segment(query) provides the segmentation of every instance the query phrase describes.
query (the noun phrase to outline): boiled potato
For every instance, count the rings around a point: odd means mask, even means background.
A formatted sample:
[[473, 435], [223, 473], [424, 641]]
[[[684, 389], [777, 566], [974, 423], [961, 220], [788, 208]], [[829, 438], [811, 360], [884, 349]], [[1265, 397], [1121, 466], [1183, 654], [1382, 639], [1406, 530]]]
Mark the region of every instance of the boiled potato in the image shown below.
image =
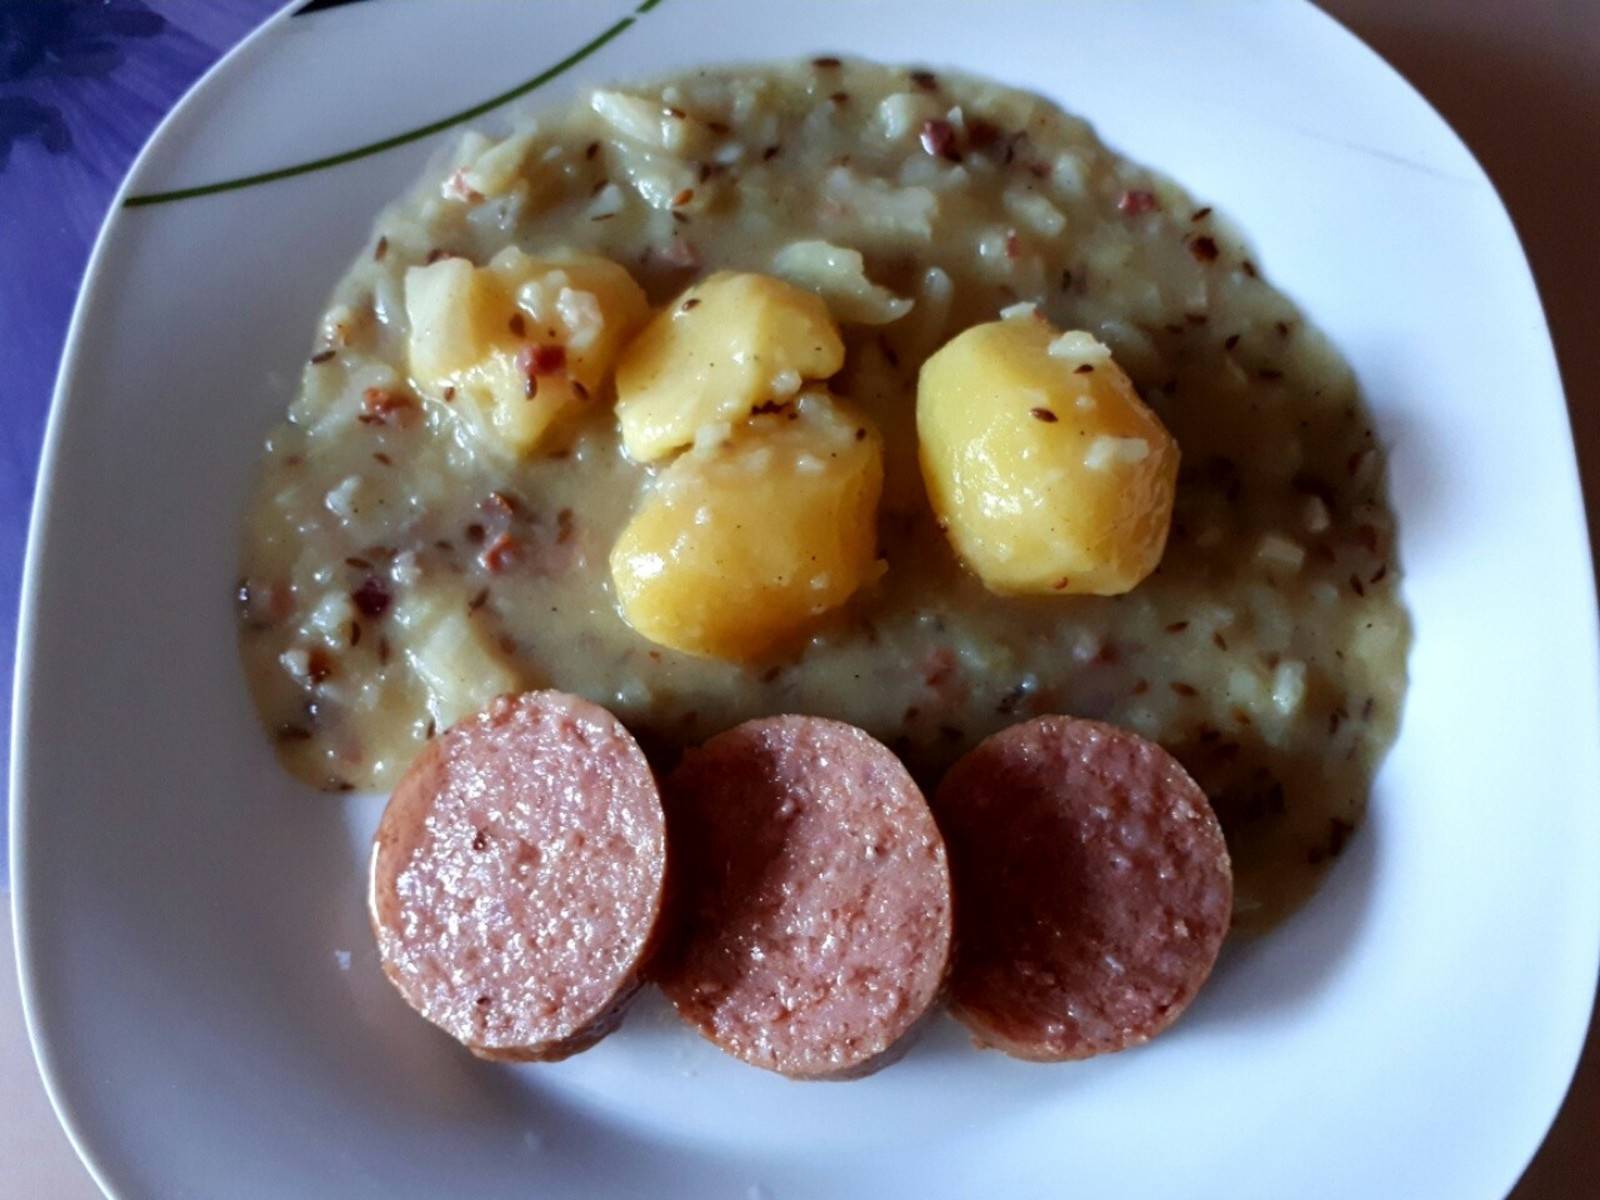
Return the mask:
[[1129, 591], [1156, 567], [1164, 548], [1172, 511], [1179, 457], [1177, 445], [1102, 344], [1085, 332], [1059, 332], [1031, 313], [972, 328], [953, 339], [927, 360], [920, 374], [917, 401], [919, 451], [927, 495], [959, 555], [993, 592], [1004, 593], [1073, 593], [1112, 595]]
[[536, 452], [557, 420], [592, 397], [605, 385], [623, 342], [642, 324], [648, 312], [646, 297], [625, 269], [606, 259], [580, 254], [535, 259], [513, 247], [500, 252], [484, 269], [456, 257], [406, 271], [405, 302], [411, 328], [408, 344], [410, 371], [420, 391], [454, 407], [486, 441], [518, 458]]
[[826, 378], [841, 368], [845, 349], [823, 299], [767, 275], [719, 272], [692, 287], [663, 309], [625, 350], [617, 368], [618, 412], [625, 450], [636, 461], [652, 461], [691, 443], [703, 427], [738, 421], [766, 402], [786, 402], [799, 391], [804, 381]]
[[805, 393], [790, 411], [751, 417], [717, 445], [702, 441], [668, 465], [612, 549], [610, 566], [622, 613], [632, 627], [651, 641], [696, 655], [733, 660], [757, 658], [799, 634], [821, 614], [840, 605], [880, 571], [875, 556], [876, 509], [882, 485], [882, 446], [878, 432], [866, 418], [821, 390]]

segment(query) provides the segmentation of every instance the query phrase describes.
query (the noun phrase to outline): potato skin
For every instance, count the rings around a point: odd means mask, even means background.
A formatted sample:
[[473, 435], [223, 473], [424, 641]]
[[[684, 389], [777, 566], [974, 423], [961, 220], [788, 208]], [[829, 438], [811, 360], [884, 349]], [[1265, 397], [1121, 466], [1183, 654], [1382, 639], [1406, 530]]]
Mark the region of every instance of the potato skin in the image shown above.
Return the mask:
[[869, 419], [821, 391], [804, 394], [793, 411], [759, 415], [742, 424], [718, 444], [698, 447], [679, 456], [662, 474], [614, 545], [609, 563], [621, 613], [633, 628], [652, 642], [699, 656], [738, 661], [757, 659], [804, 632], [820, 615], [839, 606], [880, 571], [875, 554], [876, 513], [883, 477], [881, 438]]
[[636, 461], [651, 462], [692, 443], [703, 426], [741, 421], [764, 403], [792, 400], [804, 381], [823, 379], [841, 369], [845, 349], [827, 305], [817, 296], [770, 276], [720, 271], [692, 287], [659, 312], [625, 350], [617, 368], [618, 412], [625, 451]]
[[917, 412], [920, 463], [930, 502], [957, 553], [991, 591], [1003, 594], [1120, 594], [1134, 587], [1159, 564], [1170, 524], [1179, 460], [1178, 445], [1102, 346], [1086, 333], [1062, 334], [1034, 315], [980, 325], [958, 335], [927, 360], [919, 377]]

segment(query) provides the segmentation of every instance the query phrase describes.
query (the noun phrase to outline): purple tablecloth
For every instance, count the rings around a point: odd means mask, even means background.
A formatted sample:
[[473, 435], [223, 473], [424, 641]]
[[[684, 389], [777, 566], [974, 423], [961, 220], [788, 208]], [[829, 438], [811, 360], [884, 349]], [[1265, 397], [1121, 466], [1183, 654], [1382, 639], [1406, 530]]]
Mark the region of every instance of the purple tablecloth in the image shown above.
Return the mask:
[[[272, 0], [0, 0], [0, 365], [0, 679], [11, 680], [26, 530], [48, 408], [67, 326], [91, 245], [115, 191], [133, 159], [161, 118], [207, 68], [282, 2]], [[8, 736], [0, 739], [0, 797], [8, 790], [10, 748]], [[0, 693], [0, 728], [10, 730], [11, 690]]]

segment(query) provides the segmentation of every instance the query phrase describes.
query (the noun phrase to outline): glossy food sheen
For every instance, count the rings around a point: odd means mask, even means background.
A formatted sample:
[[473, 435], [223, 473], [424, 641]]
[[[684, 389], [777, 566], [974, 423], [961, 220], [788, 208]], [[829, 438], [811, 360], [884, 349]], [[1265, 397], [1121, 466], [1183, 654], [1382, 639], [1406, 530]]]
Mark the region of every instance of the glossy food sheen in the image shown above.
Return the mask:
[[612, 1028], [639, 981], [661, 910], [666, 860], [665, 818], [651, 772], [632, 738], [611, 715], [584, 700], [549, 691], [501, 698], [432, 741], [406, 773], [389, 802], [376, 837], [371, 882], [372, 917], [385, 972], [415, 1010], [483, 1057], [523, 1060], [557, 1059], [583, 1049]]
[[875, 425], [855, 408], [814, 391], [781, 412], [756, 417], [682, 454], [664, 469], [611, 551], [612, 579], [622, 613], [632, 627], [651, 642], [692, 654], [739, 661], [758, 658], [799, 637], [878, 575], [876, 517], [883, 476], [883, 447]]
[[958, 553], [992, 591], [1004, 593], [1117, 595], [1131, 590], [1156, 568], [1167, 540], [1179, 463], [1179, 448], [1102, 343], [1081, 330], [1063, 333], [1033, 312], [969, 329], [936, 352], [921, 368], [917, 405], [920, 458], [931, 504]]
[[1229, 925], [1232, 900], [1231, 867], [1220, 827], [1200, 788], [1165, 750], [1134, 735], [1096, 722], [1047, 715], [990, 737], [950, 770], [933, 802], [949, 848], [958, 896], [958, 957], [952, 979], [952, 1008], [980, 1042], [1018, 1057], [1046, 1061], [1080, 1059], [1137, 1045], [1165, 1029], [1185, 1009], [1209, 974]]
[[690, 444], [704, 426], [741, 420], [761, 405], [792, 400], [804, 381], [825, 379], [842, 367], [845, 349], [827, 305], [813, 293], [761, 274], [719, 272], [690, 288], [667, 305], [629, 346], [617, 368], [617, 412], [625, 451], [637, 461], [650, 461]]
[[821, 718], [786, 716], [749, 722], [689, 752], [666, 786], [675, 848], [684, 861], [684, 946], [664, 972], [661, 985], [684, 1018], [729, 1053], [757, 1066], [799, 1078], [844, 1078], [885, 1066], [933, 1002], [944, 978], [951, 946], [951, 886], [943, 843], [921, 793], [892, 753], [857, 729]]

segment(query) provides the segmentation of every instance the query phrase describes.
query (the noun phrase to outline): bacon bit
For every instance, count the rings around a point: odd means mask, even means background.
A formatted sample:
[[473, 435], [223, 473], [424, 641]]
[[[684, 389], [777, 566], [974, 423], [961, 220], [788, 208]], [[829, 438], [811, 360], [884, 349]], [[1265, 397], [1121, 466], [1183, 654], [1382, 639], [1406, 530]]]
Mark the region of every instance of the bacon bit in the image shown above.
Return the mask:
[[924, 671], [924, 682], [928, 687], [936, 689], [951, 678], [957, 669], [957, 661], [953, 652], [947, 647], [939, 647], [929, 654]]
[[370, 619], [380, 618], [388, 609], [391, 603], [391, 596], [387, 586], [381, 578], [375, 575], [369, 575], [363, 581], [351, 594], [352, 601], [361, 614]]
[[362, 412], [357, 419], [364, 424], [397, 424], [403, 426], [410, 424], [417, 413], [415, 402], [410, 396], [387, 389], [372, 387], [364, 390], [362, 402]]
[[925, 70], [914, 70], [909, 73], [909, 79], [917, 87], [923, 90], [930, 91], [936, 90], [939, 86], [937, 78], [932, 72]]
[[700, 183], [705, 183], [715, 174], [720, 170], [720, 164], [715, 164], [708, 162], [700, 162], [697, 167], [697, 178]]
[[1248, 277], [1255, 278], [1259, 275], [1256, 267], [1251, 260], [1246, 259], [1241, 261], [1241, 268]]
[[466, 167], [458, 167], [449, 178], [445, 186], [446, 194], [451, 197], [474, 204], [481, 202], [485, 197], [468, 185], [465, 180]]
[[1190, 622], [1186, 620], [1181, 620], [1170, 624], [1165, 627], [1165, 631], [1170, 634], [1176, 634], [1184, 631], [1189, 627]]
[[1118, 200], [1118, 208], [1124, 215], [1138, 215], [1160, 210], [1159, 201], [1152, 191], [1140, 189], [1126, 190]]
[[1019, 236], [1013, 228], [1007, 231], [1004, 245], [1007, 258], [1015, 260], [1021, 255], [1021, 244]]
[[332, 359], [335, 355], [334, 349], [326, 349], [312, 355], [309, 360], [313, 365], [319, 365]]
[[950, 122], [940, 119], [929, 119], [924, 122], [920, 135], [920, 143], [927, 154], [954, 162], [961, 162], [961, 156], [956, 144], [956, 137], [954, 129]]
[[1382, 581], [1386, 576], [1388, 572], [1388, 565], [1386, 563], [1381, 565], [1375, 573], [1369, 577], [1368, 584], [1376, 584]]
[[855, 432], [854, 439], [859, 442], [865, 440], [867, 436], [867, 431], [865, 427], [858, 427]]
[[385, 452], [377, 451], [372, 454], [373, 459], [383, 465], [388, 466], [392, 466], [393, 460]]
[[485, 530], [483, 525], [475, 522], [465, 526], [464, 534], [468, 542], [474, 545], [481, 544], [485, 536]]
[[1238, 345], [1241, 335], [1237, 334], [1233, 334], [1224, 339], [1224, 346], [1225, 350], [1232, 351]]
[[761, 682], [770, 684], [779, 679], [783, 672], [784, 668], [780, 665], [775, 665], [769, 667], [763, 671], [760, 677]]
[[590, 393], [586, 386], [576, 379], [571, 379], [569, 382], [574, 395], [580, 402], [587, 402], [590, 398]]
[[1203, 221], [1211, 215], [1213, 210], [1210, 206], [1205, 206], [1196, 210], [1191, 215], [1190, 220], [1193, 222]]
[[997, 142], [1001, 136], [1001, 129], [992, 122], [981, 118], [975, 118], [967, 123], [967, 138], [969, 147], [975, 150], [982, 150]]
[[1030, 409], [1030, 414], [1036, 419], [1045, 423], [1056, 423], [1059, 419], [1057, 415], [1049, 409], [1044, 407], [1034, 407]]
[[585, 148], [584, 156], [586, 160], [591, 161], [597, 156], [601, 147], [599, 141], [592, 141]]
[[343, 559], [346, 565], [357, 568], [370, 571], [372, 568], [372, 563], [368, 560], [364, 558], [356, 556], [350, 556]]
[[1334, 708], [1329, 714], [1328, 733], [1330, 737], [1336, 734], [1347, 715], [1342, 706]]
[[520, 552], [520, 542], [509, 533], [502, 533], [480, 554], [480, 564], [491, 573], [499, 574], [508, 570], [515, 564]]
[[602, 176], [592, 184], [589, 195], [592, 197], [597, 196], [607, 185], [609, 181], [605, 176]]
[[380, 665], [386, 665], [390, 660], [392, 652], [390, 643], [386, 636], [380, 636], [377, 645], [377, 657]]
[[1236, 723], [1243, 725], [1247, 727], [1253, 725], [1253, 721], [1248, 712], [1239, 707], [1235, 707], [1231, 712], [1232, 717]]
[[831, 94], [829, 98], [831, 102], [837, 105], [842, 105], [849, 102], [850, 96], [848, 92], [842, 91], [838, 91]]
[[1088, 374], [1095, 372], [1095, 366], [1091, 363], [1083, 363], [1074, 369], [1074, 374]]
[[691, 202], [694, 198], [695, 194], [694, 189], [690, 188], [684, 188], [672, 198], [671, 205], [675, 208], [681, 207]]
[[731, 126], [722, 121], [712, 120], [706, 122], [708, 128], [714, 133], [721, 135], [725, 135], [731, 132]]
[[1220, 631], [1214, 631], [1212, 637], [1213, 644], [1220, 650], [1227, 651], [1228, 647], [1226, 640]]
[[437, 247], [430, 250], [425, 261], [427, 265], [431, 265], [446, 258], [457, 257], [453, 252]]
[[812, 65], [819, 69], [835, 69], [841, 67], [841, 61], [838, 57], [830, 56], [816, 57], [812, 61]]
[[508, 321], [508, 329], [515, 336], [519, 338], [526, 337], [526, 321], [521, 311], [512, 314]]
[[467, 607], [467, 612], [474, 612], [483, 607], [486, 603], [489, 597], [489, 589], [484, 588], [469, 600]]
[[1170, 689], [1176, 694], [1182, 697], [1191, 698], [1198, 694], [1198, 690], [1194, 686], [1182, 681], [1174, 681], [1169, 684]]
[[307, 663], [307, 677], [311, 683], [319, 683], [328, 678], [335, 673], [335, 662], [331, 655], [322, 647], [314, 647], [308, 652]]
[[691, 223], [691, 219], [689, 215], [679, 210], [673, 210], [670, 214], [673, 220], [681, 224], [687, 224]]
[[1358, 596], [1364, 597], [1366, 593], [1364, 585], [1358, 575], [1352, 574], [1349, 580], [1351, 588]]
[[1070, 587], [1070, 577], [1063, 576], [1052, 585], [1052, 589], [1058, 591], [1063, 591]]
[[448, 385], [443, 390], [442, 394], [444, 400], [448, 403], [453, 403], [456, 392], [454, 385]]
[[503, 492], [496, 490], [490, 492], [486, 498], [479, 503], [479, 508], [488, 514], [510, 518], [520, 512], [522, 507], [519, 501], [513, 496]]
[[1070, 269], [1063, 269], [1061, 273], [1059, 284], [1061, 290], [1069, 290], [1073, 287], [1074, 278]]
[[877, 345], [884, 358], [892, 368], [898, 369], [900, 365], [900, 358], [889, 341], [886, 335], [880, 334], [877, 339]]
[[670, 266], [683, 269], [697, 269], [700, 265], [700, 257], [694, 245], [680, 236], [675, 236], [665, 249], [659, 252], [662, 260]]
[[679, 310], [685, 312], [690, 311], [701, 304], [701, 299], [697, 297], [690, 297], [684, 301]]
[[1142, 695], [1148, 692], [1150, 687], [1148, 680], [1141, 678], [1136, 681], [1131, 690], [1131, 694], [1136, 695]]
[[537, 394], [539, 377], [554, 374], [566, 366], [566, 352], [563, 345], [548, 343], [540, 343], [523, 347], [518, 353], [517, 364], [525, 379], [525, 395], [531, 399]]
[[304, 726], [286, 723], [278, 726], [275, 732], [276, 739], [281, 742], [309, 741], [312, 736], [311, 731]]
[[765, 148], [762, 153], [762, 161], [770, 161], [778, 155], [781, 150], [781, 146], [776, 143]]
[[1026, 171], [1037, 179], [1043, 179], [1047, 177], [1049, 173], [1049, 169], [1043, 162], [1033, 162], [1026, 165]]
[[680, 120], [685, 119], [687, 113], [679, 107], [669, 105], [664, 109], [671, 118]]
[[380, 236], [375, 245], [373, 253], [373, 257], [374, 261], [382, 261], [386, 255], [389, 244], [386, 236]]
[[556, 543], [560, 545], [569, 543], [574, 535], [575, 522], [573, 510], [569, 508], [562, 508], [557, 514], [557, 526]]
[[1280, 338], [1287, 338], [1291, 332], [1291, 326], [1287, 323], [1283, 321], [1277, 321], [1274, 326], [1275, 330]]
[[1198, 236], [1189, 240], [1189, 248], [1192, 255], [1200, 262], [1208, 263], [1216, 260], [1219, 254], [1219, 250], [1215, 239], [1209, 236]]

